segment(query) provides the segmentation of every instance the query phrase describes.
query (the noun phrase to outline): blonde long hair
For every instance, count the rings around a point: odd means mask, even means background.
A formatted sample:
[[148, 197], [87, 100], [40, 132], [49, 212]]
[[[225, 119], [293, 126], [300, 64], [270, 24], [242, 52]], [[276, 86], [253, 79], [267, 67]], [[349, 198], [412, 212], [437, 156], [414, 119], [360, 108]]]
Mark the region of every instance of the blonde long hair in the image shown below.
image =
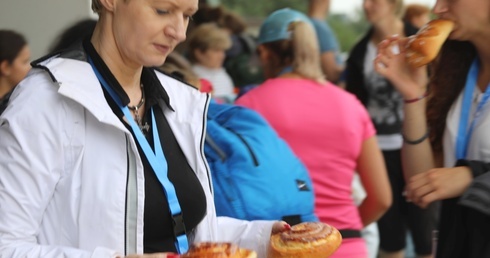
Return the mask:
[[294, 72], [308, 79], [321, 83], [325, 83], [325, 76], [322, 71], [321, 67], [319, 46], [315, 30], [309, 23], [300, 21], [290, 23], [288, 30], [291, 31], [291, 39], [275, 41], [274, 42], [264, 43], [263, 46], [273, 53], [273, 57], [270, 61], [268, 65], [274, 75], [277, 76], [281, 71], [281, 70], [291, 65]]

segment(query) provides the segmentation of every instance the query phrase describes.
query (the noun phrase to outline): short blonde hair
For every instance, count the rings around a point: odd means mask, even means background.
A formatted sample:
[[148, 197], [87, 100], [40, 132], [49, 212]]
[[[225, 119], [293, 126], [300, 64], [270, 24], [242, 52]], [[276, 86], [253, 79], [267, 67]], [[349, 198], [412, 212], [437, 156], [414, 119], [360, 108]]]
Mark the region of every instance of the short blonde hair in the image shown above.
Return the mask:
[[410, 4], [405, 7], [405, 12], [403, 18], [405, 21], [410, 22], [413, 18], [428, 14], [429, 16], [431, 11], [429, 7], [425, 5], [419, 4]]
[[189, 56], [190, 61], [194, 62], [197, 61], [194, 52], [196, 49], [204, 52], [210, 49], [221, 49], [226, 50], [230, 48], [232, 43], [229, 33], [223, 29], [219, 28], [215, 23], [205, 23], [200, 25], [193, 30], [189, 36], [188, 40]]
[[401, 18], [404, 12], [404, 5], [403, 0], [389, 0], [389, 2], [393, 3], [395, 6], [395, 14], [396, 16]]

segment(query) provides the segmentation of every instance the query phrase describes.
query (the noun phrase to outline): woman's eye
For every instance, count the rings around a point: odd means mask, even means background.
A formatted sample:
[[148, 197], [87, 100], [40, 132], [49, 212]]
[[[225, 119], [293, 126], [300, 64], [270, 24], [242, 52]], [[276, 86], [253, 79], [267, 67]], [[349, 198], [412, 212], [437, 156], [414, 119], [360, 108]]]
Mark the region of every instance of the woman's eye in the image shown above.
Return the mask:
[[166, 10], [156, 9], [156, 13], [159, 15], [169, 14], [168, 13], [170, 12]]

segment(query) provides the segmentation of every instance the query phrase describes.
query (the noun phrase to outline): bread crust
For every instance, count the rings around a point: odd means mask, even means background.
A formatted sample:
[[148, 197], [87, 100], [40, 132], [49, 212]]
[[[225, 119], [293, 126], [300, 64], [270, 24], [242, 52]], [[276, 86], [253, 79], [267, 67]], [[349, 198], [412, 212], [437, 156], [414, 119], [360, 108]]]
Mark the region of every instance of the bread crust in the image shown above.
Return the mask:
[[269, 249], [268, 258], [282, 258], [286, 257], [295, 258], [324, 258], [328, 257], [336, 251], [342, 242], [342, 237], [337, 229], [327, 224], [319, 222], [306, 222], [294, 226], [288, 231], [277, 234], [271, 236]]
[[413, 67], [419, 67], [427, 64], [433, 61], [438, 54], [443, 44], [446, 40], [454, 27], [454, 22], [444, 19], [435, 19], [425, 25], [414, 35], [410, 37], [406, 47], [406, 57], [409, 64]]
[[182, 258], [257, 258], [257, 255], [254, 251], [238, 247], [238, 246], [232, 243], [226, 242], [200, 242], [192, 245], [188, 252], [180, 256]]

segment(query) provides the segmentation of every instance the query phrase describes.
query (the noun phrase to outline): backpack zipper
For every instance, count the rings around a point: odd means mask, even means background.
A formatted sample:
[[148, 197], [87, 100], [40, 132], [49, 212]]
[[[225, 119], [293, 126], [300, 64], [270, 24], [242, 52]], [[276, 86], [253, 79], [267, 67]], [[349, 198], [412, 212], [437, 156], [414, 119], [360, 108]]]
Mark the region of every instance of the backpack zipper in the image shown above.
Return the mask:
[[244, 140], [243, 136], [234, 131], [229, 128], [224, 127], [228, 130], [234, 134], [244, 143], [248, 150], [252, 158], [253, 162], [256, 167], [259, 166], [259, 163], [257, 158], [252, 149], [245, 139]]

